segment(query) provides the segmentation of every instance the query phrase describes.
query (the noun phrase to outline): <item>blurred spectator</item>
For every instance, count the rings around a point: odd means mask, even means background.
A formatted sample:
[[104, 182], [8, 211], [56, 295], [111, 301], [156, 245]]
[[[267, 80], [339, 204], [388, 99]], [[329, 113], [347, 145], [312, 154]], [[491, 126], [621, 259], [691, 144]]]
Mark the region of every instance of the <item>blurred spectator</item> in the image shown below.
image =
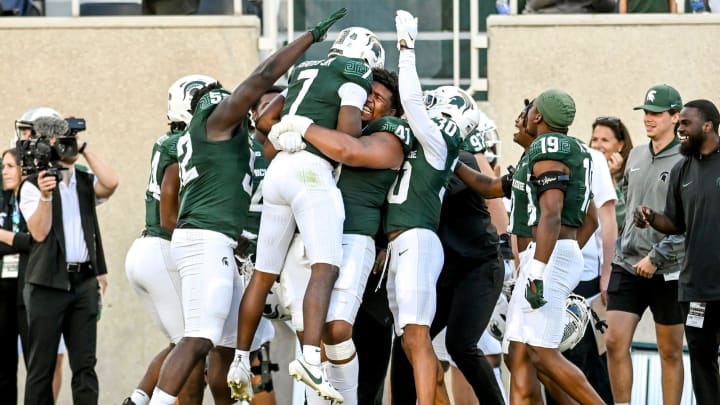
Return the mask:
[[675, 0], [619, 0], [618, 5], [618, 11], [620, 14], [631, 13], [677, 13], [677, 5]]
[[624, 223], [625, 213], [625, 203], [621, 188], [624, 180], [625, 165], [630, 151], [633, 147], [632, 139], [624, 123], [618, 117], [597, 117], [592, 126], [592, 136], [590, 140], [589, 146], [603, 153], [608, 162], [617, 197], [615, 208], [618, 230], [618, 234], [620, 234]]
[[195, 14], [198, 9], [199, 0], [142, 0], [142, 15], [180, 15]]
[[616, 4], [616, 0], [527, 0], [522, 14], [531, 14], [535, 13], [542, 14], [568, 14], [591, 13], [605, 13], [614, 12]]

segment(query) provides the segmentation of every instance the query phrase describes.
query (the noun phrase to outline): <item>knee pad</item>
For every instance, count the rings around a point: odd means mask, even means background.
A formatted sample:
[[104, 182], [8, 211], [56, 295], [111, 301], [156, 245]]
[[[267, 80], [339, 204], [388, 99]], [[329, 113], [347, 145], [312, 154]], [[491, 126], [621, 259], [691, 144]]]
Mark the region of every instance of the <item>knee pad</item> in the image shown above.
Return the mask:
[[352, 339], [349, 339], [335, 345], [325, 345], [325, 353], [328, 359], [332, 361], [339, 361], [348, 359], [352, 357], [356, 352], [356, 350]]
[[260, 366], [251, 366], [251, 372], [255, 375], [261, 376], [261, 383], [253, 385], [253, 393], [266, 392], [273, 392], [273, 386], [272, 377], [271, 373], [279, 370], [278, 364], [274, 363], [271, 363], [268, 351], [268, 343], [262, 345], [260, 349], [252, 353], [257, 357], [260, 362]]

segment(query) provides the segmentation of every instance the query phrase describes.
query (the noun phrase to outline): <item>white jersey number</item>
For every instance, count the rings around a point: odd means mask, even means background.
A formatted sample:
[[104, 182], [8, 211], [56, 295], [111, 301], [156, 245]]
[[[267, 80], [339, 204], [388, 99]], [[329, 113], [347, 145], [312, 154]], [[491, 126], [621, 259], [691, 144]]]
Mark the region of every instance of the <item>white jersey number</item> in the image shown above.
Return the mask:
[[192, 144], [189, 131], [187, 131], [178, 139], [177, 148], [178, 158], [180, 162], [179, 167], [181, 183], [181, 187], [185, 186], [199, 175], [196, 167], [190, 165], [192, 156]]

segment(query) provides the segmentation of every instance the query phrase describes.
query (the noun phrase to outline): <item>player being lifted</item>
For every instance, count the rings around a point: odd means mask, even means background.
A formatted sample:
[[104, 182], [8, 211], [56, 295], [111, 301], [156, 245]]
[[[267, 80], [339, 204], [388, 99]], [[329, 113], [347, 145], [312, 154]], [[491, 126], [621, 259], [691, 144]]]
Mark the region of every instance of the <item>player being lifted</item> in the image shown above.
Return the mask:
[[[248, 386], [249, 374], [248, 350], [255, 329], [259, 321], [267, 294], [282, 269], [296, 225], [303, 238], [312, 272], [303, 303], [304, 322], [303, 355], [289, 364], [290, 375], [306, 383], [322, 397], [339, 402], [344, 399], [327, 380], [325, 373], [321, 368], [320, 343], [333, 286], [337, 278], [342, 256], [342, 238], [344, 215], [342, 199], [333, 176], [334, 162], [308, 142], [305, 150], [297, 153], [279, 152], [270, 163], [263, 184], [263, 212], [259, 231], [255, 271], [240, 306], [236, 357], [228, 375], [228, 383], [234, 391], [236, 399], [246, 399], [250, 396]], [[383, 67], [384, 51], [373, 33], [363, 28], [354, 27], [342, 30], [325, 60], [301, 62], [292, 72], [286, 99], [279, 98], [270, 105], [258, 122], [258, 128], [267, 134], [281, 104], [283, 116], [303, 116], [326, 128], [334, 128], [357, 137], [361, 135], [361, 112], [372, 84], [372, 67]], [[267, 154], [271, 155], [275, 152], [271, 143], [266, 141]], [[295, 134], [301, 144], [300, 134]]]
[[[329, 362], [327, 369], [328, 379], [344, 398], [345, 404], [358, 405], [357, 393], [359, 365], [352, 337], [352, 329], [375, 258], [375, 238], [381, 226], [381, 213], [388, 191], [395, 180], [397, 173], [413, 144], [412, 133], [405, 122], [398, 118], [403, 113], [399, 95], [396, 74], [377, 68], [373, 70], [372, 90], [363, 109], [363, 136], [355, 138], [343, 133], [316, 125], [309, 125], [308, 119], [300, 116], [286, 117], [281, 123], [274, 126], [269, 136], [271, 140], [284, 149], [287, 131], [300, 133], [304, 140], [311, 143], [329, 157], [344, 164], [338, 180], [338, 186], [342, 193], [346, 219], [343, 228], [343, 256], [338, 278], [333, 289], [323, 336], [324, 350]], [[289, 280], [303, 280], [286, 272], [297, 272], [302, 277], [308, 273], [300, 263], [294, 264], [295, 257], [288, 254], [281, 284]], [[293, 322], [300, 332], [303, 325], [302, 312], [292, 308]], [[306, 290], [300, 281], [282, 291], [302, 293]], [[318, 397], [307, 395], [308, 405], [318, 405], [327, 403]], [[302, 240], [295, 238], [290, 251], [303, 251], [294, 244], [302, 244]], [[291, 305], [302, 302], [302, 296], [289, 298]]]
[[173, 234], [171, 249], [181, 276], [185, 334], [164, 362], [151, 403], [171, 405], [195, 364], [216, 345], [231, 347], [235, 344], [237, 321], [230, 315], [237, 309], [242, 291], [242, 284], [233, 258], [233, 249], [244, 226], [250, 200], [252, 156], [248, 134], [248, 112], [257, 99], [315, 42], [320, 41], [332, 25], [346, 14], [346, 9], [341, 9], [263, 62], [231, 93], [212, 85], [204, 88], [195, 95], [192, 107], [194, 114], [187, 131], [178, 141], [178, 154], [181, 182], [180, 207], [176, 229]]

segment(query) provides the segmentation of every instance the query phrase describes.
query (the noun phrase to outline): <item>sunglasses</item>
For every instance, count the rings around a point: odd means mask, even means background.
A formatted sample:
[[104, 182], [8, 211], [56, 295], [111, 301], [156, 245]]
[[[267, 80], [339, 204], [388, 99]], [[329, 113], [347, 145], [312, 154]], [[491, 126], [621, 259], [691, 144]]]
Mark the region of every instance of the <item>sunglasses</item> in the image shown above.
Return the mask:
[[596, 118], [592, 125], [593, 130], [597, 125], [609, 126], [613, 130], [619, 140], [621, 141], [625, 139], [625, 135], [624, 131], [622, 127], [620, 118], [613, 116], [601, 116]]

